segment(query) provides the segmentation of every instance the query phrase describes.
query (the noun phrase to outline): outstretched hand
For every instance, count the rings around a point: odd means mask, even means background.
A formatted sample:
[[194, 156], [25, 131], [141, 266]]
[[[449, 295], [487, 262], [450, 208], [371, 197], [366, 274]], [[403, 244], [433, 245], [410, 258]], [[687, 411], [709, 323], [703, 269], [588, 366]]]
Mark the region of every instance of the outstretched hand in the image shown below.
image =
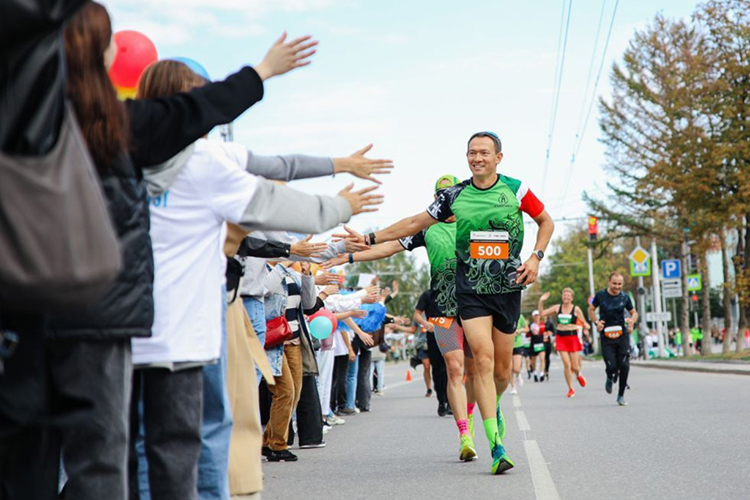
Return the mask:
[[324, 269], [330, 269], [334, 267], [348, 263], [348, 254], [342, 254], [332, 258], [322, 263], [321, 266]]
[[337, 158], [333, 159], [335, 172], [347, 172], [358, 178], [369, 180], [378, 184], [383, 183], [372, 176], [375, 175], [389, 174], [393, 166], [392, 160], [382, 159], [371, 159], [364, 156], [372, 149], [373, 145], [369, 145], [344, 158]]
[[354, 242], [364, 247], [364, 249], [370, 248], [366, 244], [364, 235], [348, 227], [349, 226], [344, 226], [345, 233], [340, 233], [331, 235], [335, 238], [343, 239]]
[[297, 241], [290, 246], [290, 254], [304, 257], [317, 257], [329, 247], [326, 243], [310, 243], [312, 236], [311, 234], [305, 238]]
[[285, 31], [280, 38], [271, 46], [262, 62], [255, 66], [256, 71], [262, 80], [266, 80], [272, 77], [281, 75], [300, 67], [307, 66], [312, 62], [311, 58], [317, 51], [312, 48], [318, 45], [318, 41], [312, 40], [310, 35], [297, 38], [286, 43], [287, 35]]
[[348, 186], [338, 193], [338, 195], [346, 199], [351, 207], [352, 215], [369, 212], [375, 212], [379, 209], [373, 207], [383, 203], [383, 195], [375, 194], [368, 194], [379, 186], [374, 186], [357, 191], [352, 191], [353, 184], [349, 184]]

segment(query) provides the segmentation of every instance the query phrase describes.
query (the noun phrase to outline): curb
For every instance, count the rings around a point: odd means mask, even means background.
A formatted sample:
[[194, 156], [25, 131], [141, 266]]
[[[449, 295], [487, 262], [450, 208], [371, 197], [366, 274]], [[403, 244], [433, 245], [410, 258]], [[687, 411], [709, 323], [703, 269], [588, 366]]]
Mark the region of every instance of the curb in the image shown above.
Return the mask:
[[750, 371], [748, 370], [726, 369], [707, 366], [688, 366], [680, 365], [670, 366], [662, 364], [657, 365], [641, 362], [639, 363], [631, 363], [631, 366], [636, 366], [657, 369], [680, 371], [687, 371], [720, 374], [729, 374], [750, 376]]

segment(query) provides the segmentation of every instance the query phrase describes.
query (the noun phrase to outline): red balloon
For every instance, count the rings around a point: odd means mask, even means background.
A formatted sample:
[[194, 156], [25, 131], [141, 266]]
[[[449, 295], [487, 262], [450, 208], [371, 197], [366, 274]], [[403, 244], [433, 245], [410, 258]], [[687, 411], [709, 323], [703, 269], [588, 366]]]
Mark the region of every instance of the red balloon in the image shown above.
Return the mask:
[[337, 329], [337, 319], [333, 313], [325, 308], [322, 308], [308, 318], [311, 321], [317, 317], [322, 316], [327, 317], [331, 322], [333, 326], [334, 333]]
[[148, 65], [158, 60], [158, 54], [155, 46], [148, 37], [137, 31], [124, 30], [114, 34], [114, 39], [117, 45], [117, 54], [112, 66], [109, 71], [109, 75], [112, 82], [116, 87], [127, 88], [133, 88], [137, 86], [139, 78]]

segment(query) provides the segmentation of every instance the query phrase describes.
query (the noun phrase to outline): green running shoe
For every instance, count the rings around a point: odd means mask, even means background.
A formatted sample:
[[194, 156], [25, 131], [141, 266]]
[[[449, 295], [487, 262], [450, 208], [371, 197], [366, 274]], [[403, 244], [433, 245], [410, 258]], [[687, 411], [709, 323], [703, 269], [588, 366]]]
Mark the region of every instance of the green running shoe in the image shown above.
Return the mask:
[[502, 473], [514, 467], [514, 464], [507, 455], [505, 450], [502, 444], [497, 444], [493, 447], [492, 452], [493, 462], [491, 471], [493, 475], [497, 475]]
[[506, 423], [504, 415], [502, 411], [498, 405], [496, 414], [497, 420], [498, 430], [498, 434], [501, 442], [505, 440], [506, 434]]
[[475, 449], [473, 440], [470, 435], [464, 433], [461, 437], [459, 457], [460, 460], [466, 462], [474, 460], [478, 457]]
[[468, 416], [468, 429], [471, 436], [472, 440], [475, 438], [474, 425], [474, 415], [473, 413], [469, 415]]

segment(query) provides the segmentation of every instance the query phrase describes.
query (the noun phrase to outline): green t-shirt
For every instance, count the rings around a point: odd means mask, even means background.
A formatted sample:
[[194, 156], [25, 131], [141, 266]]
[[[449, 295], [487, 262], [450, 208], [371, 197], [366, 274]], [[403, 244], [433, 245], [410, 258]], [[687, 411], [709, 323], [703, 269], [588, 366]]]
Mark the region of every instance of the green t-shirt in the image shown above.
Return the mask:
[[519, 348], [524, 346], [524, 341], [525, 335], [522, 330], [523, 330], [527, 323], [524, 316], [521, 315], [518, 322], [517, 331], [514, 342], [514, 348]]
[[[499, 175], [497, 181], [490, 188], [480, 189], [474, 186], [471, 179], [462, 182], [439, 193], [437, 198], [426, 211], [435, 219], [442, 222], [454, 215], [456, 216], [456, 241], [455, 252], [458, 260], [456, 274], [456, 293], [468, 293], [491, 295], [520, 291], [525, 287], [516, 283], [516, 270], [521, 264], [520, 256], [523, 244], [524, 235], [523, 212], [535, 217], [542, 213], [544, 206], [528, 188], [519, 180]], [[470, 253], [471, 233], [476, 231], [487, 232], [508, 232], [509, 257], [503, 260], [497, 259], [472, 258]]]
[[703, 331], [698, 328], [692, 328], [690, 334], [691, 332], [691, 341], [695, 341], [702, 340], [703, 336]]
[[406, 250], [410, 251], [420, 247], [426, 247], [430, 264], [431, 280], [430, 286], [432, 298], [436, 310], [431, 316], [457, 317], [456, 284], [455, 280], [456, 272], [456, 257], [455, 253], [456, 241], [456, 223], [441, 223], [432, 226], [412, 236], [401, 239], [399, 242]]

